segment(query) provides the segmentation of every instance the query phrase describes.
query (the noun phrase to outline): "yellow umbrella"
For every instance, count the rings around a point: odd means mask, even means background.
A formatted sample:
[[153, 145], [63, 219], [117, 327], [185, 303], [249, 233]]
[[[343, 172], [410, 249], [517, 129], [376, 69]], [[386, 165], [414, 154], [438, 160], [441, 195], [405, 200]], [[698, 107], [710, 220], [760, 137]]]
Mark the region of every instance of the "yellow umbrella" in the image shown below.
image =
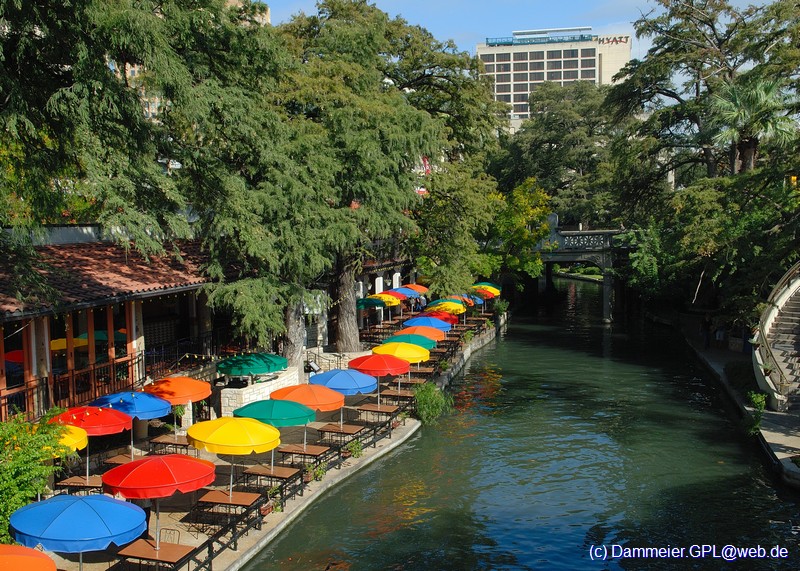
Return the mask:
[[59, 443], [74, 452], [84, 448], [88, 445], [88, 433], [82, 428], [70, 425], [64, 425], [66, 430], [60, 439]]
[[449, 302], [443, 302], [435, 305], [431, 310], [440, 311], [444, 311], [453, 314], [458, 315], [466, 312], [465, 306], [459, 303]]
[[[250, 418], [240, 417], [222, 417], [212, 420], [199, 422], [190, 427], [187, 431], [187, 437], [188, 443], [196, 448], [218, 454], [245, 455], [253, 453], [261, 453], [273, 450], [280, 445], [280, 432], [275, 427]], [[232, 495], [233, 471], [233, 465], [231, 471], [229, 495]]]
[[369, 296], [367, 298], [378, 299], [384, 302], [387, 307], [392, 307], [400, 305], [400, 300], [394, 296], [386, 294], [374, 294]]
[[376, 354], [391, 355], [407, 361], [410, 363], [419, 363], [430, 359], [430, 352], [421, 346], [409, 343], [399, 342], [389, 342], [373, 348], [372, 352]]
[[[51, 340], [50, 345], [52, 351], [65, 351], [67, 342], [66, 338], [60, 338], [58, 339]], [[82, 347], [88, 345], [88, 340], [81, 338], [73, 338], [73, 348]]]
[[477, 284], [472, 286], [472, 289], [482, 289], [490, 292], [496, 296], [499, 296], [501, 292], [498, 288], [488, 285], [477, 285]]

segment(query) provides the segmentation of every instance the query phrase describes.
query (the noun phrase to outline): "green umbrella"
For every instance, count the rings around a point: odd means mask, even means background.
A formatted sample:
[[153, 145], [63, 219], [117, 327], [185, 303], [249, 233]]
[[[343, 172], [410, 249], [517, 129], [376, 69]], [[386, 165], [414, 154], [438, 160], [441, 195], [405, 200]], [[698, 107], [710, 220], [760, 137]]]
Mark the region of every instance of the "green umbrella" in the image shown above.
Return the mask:
[[248, 376], [261, 375], [276, 372], [287, 368], [288, 362], [286, 358], [270, 353], [255, 353], [251, 354], [244, 354], [224, 359], [217, 364], [217, 369], [220, 373], [231, 376]]
[[385, 302], [379, 299], [375, 298], [361, 298], [363, 299], [358, 299], [356, 303], [357, 309], [382, 308], [386, 306]]
[[383, 343], [400, 342], [409, 343], [420, 346], [429, 350], [437, 346], [436, 341], [425, 336], [414, 334], [398, 334], [386, 339]]
[[281, 427], [302, 425], [315, 419], [315, 411], [307, 406], [293, 401], [283, 400], [259, 400], [245, 405], [233, 411], [233, 416], [251, 418], [276, 427]]

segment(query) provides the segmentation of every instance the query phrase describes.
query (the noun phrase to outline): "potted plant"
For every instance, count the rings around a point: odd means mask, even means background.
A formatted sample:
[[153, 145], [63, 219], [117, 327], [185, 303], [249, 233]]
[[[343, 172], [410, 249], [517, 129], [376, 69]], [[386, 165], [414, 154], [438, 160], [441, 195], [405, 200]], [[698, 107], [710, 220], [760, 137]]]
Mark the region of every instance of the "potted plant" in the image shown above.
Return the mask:
[[303, 482], [307, 483], [311, 482], [314, 478], [315, 468], [313, 463], [308, 463], [304, 465], [303, 476]]
[[342, 449], [342, 457], [351, 457], [358, 458], [363, 455], [363, 445], [359, 440], [355, 439], [347, 443]]
[[322, 480], [327, 471], [328, 466], [327, 462], [322, 462], [313, 469], [313, 479], [317, 481]]

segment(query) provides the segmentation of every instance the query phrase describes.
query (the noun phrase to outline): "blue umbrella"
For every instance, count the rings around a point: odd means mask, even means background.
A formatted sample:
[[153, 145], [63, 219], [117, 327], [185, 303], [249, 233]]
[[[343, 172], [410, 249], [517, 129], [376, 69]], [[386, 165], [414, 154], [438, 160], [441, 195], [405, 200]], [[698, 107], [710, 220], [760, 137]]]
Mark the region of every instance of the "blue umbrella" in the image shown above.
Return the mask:
[[439, 319], [430, 317], [425, 317], [421, 316], [410, 319], [405, 322], [404, 326], [408, 327], [415, 326], [423, 326], [432, 327], [440, 330], [446, 332], [450, 331], [452, 327], [449, 323]]
[[371, 393], [377, 389], [377, 379], [373, 376], [365, 374], [353, 369], [334, 369], [329, 371], [311, 376], [309, 380], [310, 384], [315, 384], [322, 385], [346, 395], [354, 395], [360, 393]]
[[[92, 406], [103, 407], [115, 409], [139, 420], [146, 420], [158, 418], [168, 415], [173, 405], [167, 400], [147, 392], [137, 392], [129, 391], [105, 395], [92, 402]], [[133, 456], [133, 430], [131, 430], [131, 459]]]
[[17, 542], [27, 547], [35, 547], [40, 544], [47, 550], [68, 553], [80, 553], [80, 569], [83, 562], [82, 552], [104, 550], [112, 543], [122, 546], [138, 538], [146, 530], [146, 516], [143, 509], [133, 504], [102, 495], [76, 496], [61, 494], [39, 502], [32, 503], [16, 510], [10, 517], [11, 534]]

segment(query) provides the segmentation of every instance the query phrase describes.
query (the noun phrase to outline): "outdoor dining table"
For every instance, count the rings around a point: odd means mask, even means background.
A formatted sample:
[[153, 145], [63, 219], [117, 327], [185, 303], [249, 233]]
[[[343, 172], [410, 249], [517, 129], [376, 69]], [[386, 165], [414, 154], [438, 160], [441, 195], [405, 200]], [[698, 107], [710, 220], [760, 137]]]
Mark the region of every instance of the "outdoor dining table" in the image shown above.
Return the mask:
[[[279, 465], [255, 465], [247, 468], [244, 473], [248, 487], [252, 477], [256, 478], [258, 484], [263, 477], [270, 486], [279, 485], [297, 478], [297, 484], [292, 487], [302, 494], [301, 469], [289, 466]], [[281, 501], [286, 502], [287, 485], [280, 486]]]
[[303, 444], [283, 444], [276, 450], [285, 456], [291, 456], [291, 462], [294, 463], [294, 456], [298, 456], [315, 460], [329, 451], [331, 447], [318, 445], [308, 444], [304, 446]]
[[365, 413], [375, 416], [386, 416], [390, 417], [396, 413], [399, 409], [399, 406], [394, 405], [371, 403], [367, 403], [357, 407], [357, 411]]
[[128, 454], [117, 454], [117, 455], [104, 459], [103, 462], [105, 464], [114, 465], [114, 466], [126, 464], [138, 458], [133, 458]]
[[194, 449], [194, 455], [197, 456], [197, 451], [190, 446], [186, 435], [163, 434], [149, 440], [151, 451], [156, 454], [165, 453], [177, 453], [190, 454]]
[[405, 400], [412, 400], [415, 395], [413, 391], [405, 389], [386, 389], [381, 392], [381, 396], [387, 399], [392, 400], [399, 402]]
[[62, 488], [66, 488], [68, 492], [76, 491], [76, 493], [81, 492], [88, 493], [94, 491], [101, 491], [103, 487], [102, 480], [102, 476], [98, 475], [90, 475], [87, 481], [86, 476], [72, 476], [56, 483], [56, 486]]
[[[211, 520], [217, 520], [221, 517], [230, 521], [231, 516], [243, 513], [260, 499], [261, 494], [257, 493], [237, 491], [230, 492], [225, 490], [207, 489], [199, 498], [195, 506], [192, 511], [197, 515], [204, 514], [211, 516]], [[212, 524], [221, 522], [215, 521], [211, 521]], [[207, 524], [209, 520], [205, 520]]]
[[347, 437], [355, 437], [360, 433], [365, 430], [366, 426], [361, 425], [343, 424], [335, 423], [329, 423], [317, 428], [323, 440], [329, 435], [333, 440], [334, 436], [340, 444], [344, 444]]
[[154, 539], [145, 539], [141, 538], [134, 541], [117, 552], [116, 556], [124, 561], [133, 560], [143, 563], [155, 563], [158, 568], [172, 569], [175, 570], [180, 568], [184, 563], [188, 563], [189, 558], [195, 548], [194, 546], [173, 543], [159, 542], [159, 549], [156, 549], [156, 543]]

